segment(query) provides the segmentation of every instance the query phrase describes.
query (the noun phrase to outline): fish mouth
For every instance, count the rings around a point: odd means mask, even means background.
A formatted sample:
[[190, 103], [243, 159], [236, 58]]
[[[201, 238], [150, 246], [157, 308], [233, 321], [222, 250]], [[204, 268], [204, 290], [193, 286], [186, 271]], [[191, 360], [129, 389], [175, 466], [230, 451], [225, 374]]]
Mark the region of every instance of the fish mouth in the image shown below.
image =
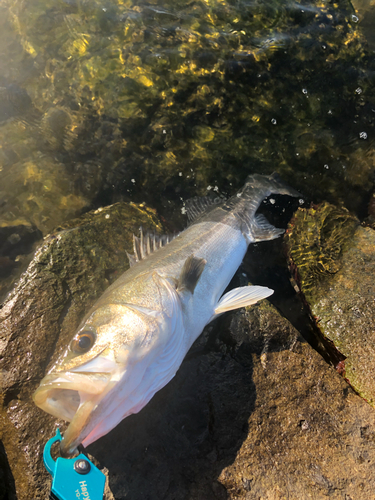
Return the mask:
[[69, 456], [75, 453], [78, 445], [80, 444], [90, 431], [89, 425], [91, 414], [111, 388], [111, 373], [77, 373], [73, 372], [55, 373], [50, 373], [41, 381], [40, 385], [33, 395], [33, 400], [38, 407], [58, 418], [69, 421], [70, 423], [66, 431], [60, 444], [61, 456]]

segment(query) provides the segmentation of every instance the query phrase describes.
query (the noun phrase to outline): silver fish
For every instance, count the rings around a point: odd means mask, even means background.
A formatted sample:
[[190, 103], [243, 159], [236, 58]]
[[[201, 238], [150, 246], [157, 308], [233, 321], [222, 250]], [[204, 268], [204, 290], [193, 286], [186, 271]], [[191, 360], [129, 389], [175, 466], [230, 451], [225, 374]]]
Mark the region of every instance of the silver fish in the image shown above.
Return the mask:
[[130, 258], [131, 267], [112, 284], [94, 305], [82, 322], [63, 356], [43, 379], [33, 396], [36, 405], [51, 414], [70, 422], [61, 444], [61, 455], [70, 456], [81, 442], [85, 447], [107, 433], [128, 415], [139, 412], [157, 392], [173, 378], [189, 349], [207, 324], [222, 313], [252, 304], [272, 294], [274, 290], [259, 286], [245, 286], [223, 293], [241, 263], [250, 243], [277, 238], [285, 231], [272, 226], [263, 215], [255, 215], [263, 199], [273, 193], [300, 196], [298, 192], [282, 184], [276, 176], [253, 175], [248, 177], [244, 186], [235, 196], [219, 204], [211, 203], [204, 199], [195, 199], [187, 211], [196, 221], [166, 245], [162, 239], [148, 235], [134, 239], [135, 256]]

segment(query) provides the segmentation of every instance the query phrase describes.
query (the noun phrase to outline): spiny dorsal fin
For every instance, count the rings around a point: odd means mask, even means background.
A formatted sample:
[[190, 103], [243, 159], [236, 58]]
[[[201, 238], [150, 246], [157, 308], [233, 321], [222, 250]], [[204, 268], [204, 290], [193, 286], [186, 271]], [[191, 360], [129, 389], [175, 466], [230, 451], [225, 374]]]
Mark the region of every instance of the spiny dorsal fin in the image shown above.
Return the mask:
[[130, 267], [142, 260], [156, 251], [174, 239], [178, 235], [159, 235], [155, 233], [149, 232], [144, 232], [141, 226], [140, 231], [140, 237], [133, 236], [133, 245], [134, 255], [127, 254], [129, 261]]
[[178, 285], [177, 290], [179, 291], [188, 290], [193, 294], [196, 286], [207, 262], [204, 258], [197, 258], [191, 255], [186, 260], [181, 271], [181, 274], [178, 280]]
[[193, 222], [196, 219], [204, 213], [206, 213], [212, 209], [217, 205], [223, 202], [226, 199], [223, 197], [216, 197], [214, 198], [206, 196], [207, 197], [194, 197], [186, 200], [185, 204], [185, 208], [189, 223]]

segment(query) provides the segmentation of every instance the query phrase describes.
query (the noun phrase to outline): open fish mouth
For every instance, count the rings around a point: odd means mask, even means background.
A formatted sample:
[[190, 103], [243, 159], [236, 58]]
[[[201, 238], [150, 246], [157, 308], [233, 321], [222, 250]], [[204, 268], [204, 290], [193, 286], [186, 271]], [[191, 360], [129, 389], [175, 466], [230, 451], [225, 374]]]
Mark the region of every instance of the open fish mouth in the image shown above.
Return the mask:
[[35, 392], [33, 396], [34, 401], [37, 406], [56, 417], [71, 421], [61, 443], [61, 455], [68, 456], [74, 453], [77, 447], [83, 440], [89, 431], [88, 427], [90, 416], [111, 387], [111, 373], [84, 373], [65, 372], [61, 373], [50, 373], [42, 380], [40, 386]]
[[56, 417], [71, 421], [76, 413], [82, 401], [87, 399], [88, 396], [96, 397], [104, 392], [110, 382], [111, 374], [99, 374], [66, 372], [64, 373], [50, 373], [42, 380], [40, 386], [34, 393], [33, 398], [36, 405]]

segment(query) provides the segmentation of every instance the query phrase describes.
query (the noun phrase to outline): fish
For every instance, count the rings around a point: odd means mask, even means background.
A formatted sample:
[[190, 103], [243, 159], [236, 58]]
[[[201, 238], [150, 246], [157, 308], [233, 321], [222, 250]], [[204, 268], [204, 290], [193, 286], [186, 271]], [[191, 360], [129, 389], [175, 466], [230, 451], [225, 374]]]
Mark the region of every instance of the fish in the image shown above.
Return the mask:
[[54, 416], [70, 422], [60, 444], [61, 456], [72, 456], [80, 445], [87, 446], [109, 432], [125, 418], [140, 411], [175, 375], [188, 351], [208, 323], [225, 312], [251, 305], [271, 295], [274, 291], [265, 286], [251, 285], [236, 288], [224, 293], [241, 263], [250, 244], [279, 237], [285, 230], [272, 226], [264, 216], [256, 213], [262, 201], [272, 193], [300, 197], [300, 193], [282, 182], [275, 173], [269, 176], [254, 174], [248, 177], [243, 187], [229, 199], [194, 198], [185, 204], [190, 225], [170, 241], [166, 238], [141, 231], [140, 237], [134, 237], [134, 255], [129, 257], [130, 267], [106, 289], [81, 322], [65, 352], [41, 381], [32, 398], [36, 405]]

